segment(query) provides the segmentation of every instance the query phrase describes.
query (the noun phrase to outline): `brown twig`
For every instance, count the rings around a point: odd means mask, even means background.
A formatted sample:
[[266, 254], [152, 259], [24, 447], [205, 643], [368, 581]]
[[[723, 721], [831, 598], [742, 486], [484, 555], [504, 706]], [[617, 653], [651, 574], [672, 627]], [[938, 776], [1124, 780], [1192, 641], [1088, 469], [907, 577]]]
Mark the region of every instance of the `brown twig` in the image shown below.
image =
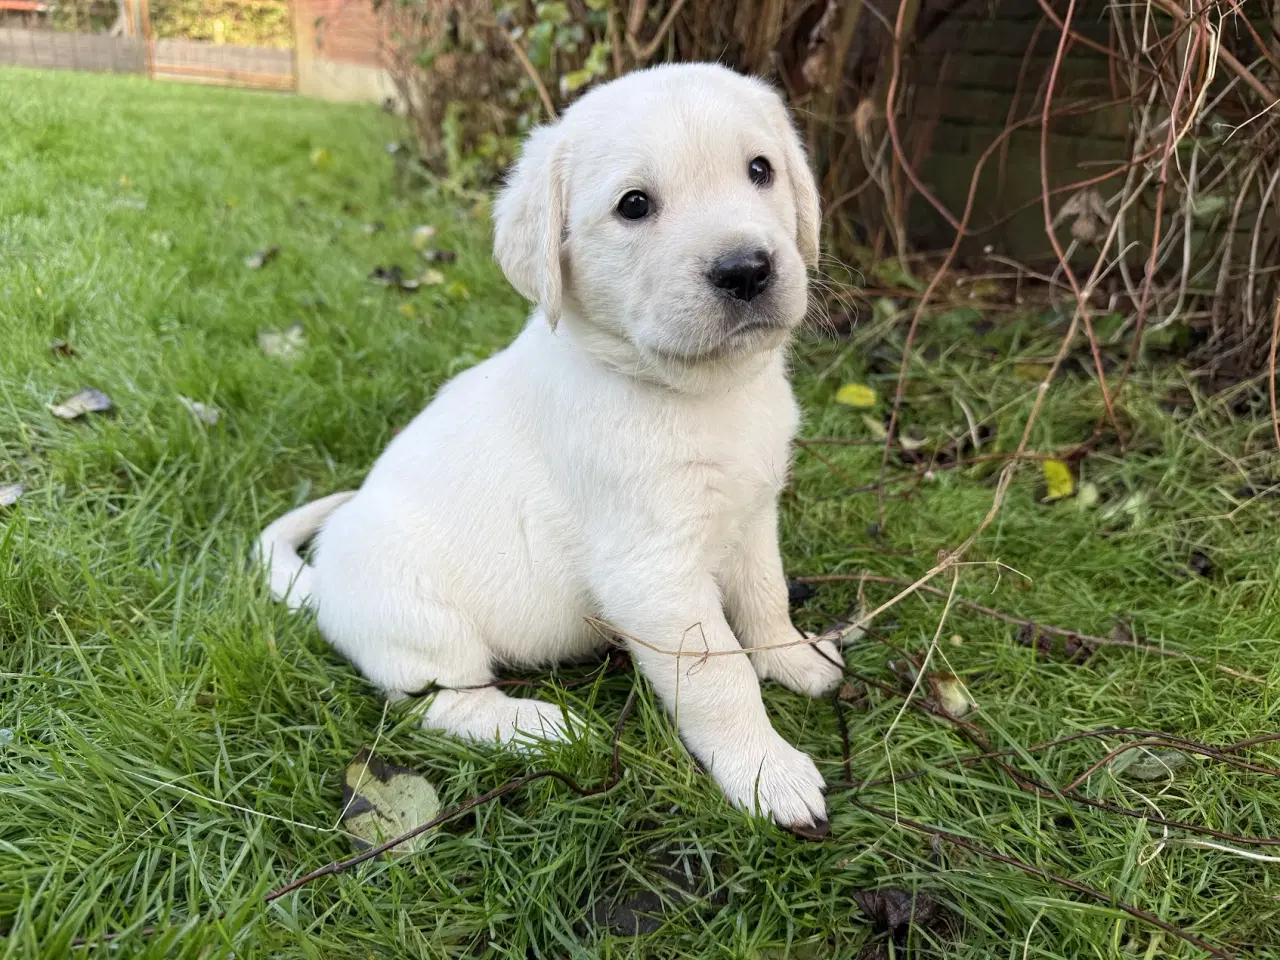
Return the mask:
[[[1232, 677], [1265, 686], [1269, 682], [1263, 678], [1239, 671], [1197, 655], [1130, 640], [1092, 636], [1077, 631], [1045, 624], [1008, 614], [957, 596], [954, 602], [974, 611], [1010, 624], [1031, 628], [1054, 635], [1078, 640], [1090, 645], [1122, 647], [1160, 656], [1185, 660], [1215, 669]], [[828, 582], [873, 582], [900, 587], [909, 585], [910, 581], [891, 577], [866, 574], [830, 574], [792, 578], [799, 583], [814, 584]], [[947, 597], [947, 591], [925, 585], [918, 585], [917, 590], [941, 597]]]
[[506, 28], [498, 26], [520, 64], [532, 82], [550, 121], [554, 122], [558, 120], [558, 114], [549, 92], [536, 69], [518, 42]]
[[1061, 28], [1062, 32], [1056, 54], [1049, 73], [1041, 118], [1040, 143], [1040, 167], [1042, 188], [1044, 227], [1054, 251], [1075, 295], [1078, 311], [1085, 326], [1107, 415], [1118, 433], [1120, 429], [1107, 383], [1099, 346], [1093, 330], [1088, 301], [1088, 294], [1081, 286], [1056, 235], [1049, 195], [1049, 153], [1048, 146], [1052, 105], [1058, 77], [1070, 34], [1070, 26], [1075, 14], [1075, 0], [1069, 0], [1066, 13]]
[[849, 799], [859, 809], [900, 826], [941, 839], [981, 856], [1013, 867], [1025, 873], [1107, 904], [1197, 947], [1222, 960], [1233, 960], [1234, 953], [1214, 946], [1193, 934], [1147, 911], [1117, 899], [1108, 893], [1059, 875], [1010, 855], [1003, 854], [946, 830], [902, 816], [897, 813], [868, 804], [854, 796]]
[[[1071, 794], [1087, 781], [1094, 773], [1106, 766], [1117, 757], [1128, 751], [1142, 748], [1168, 746], [1168, 738], [1149, 739], [1123, 744], [1113, 749], [1072, 780], [1069, 784], [1062, 788], [1062, 793]], [[1243, 769], [1280, 778], [1280, 770], [1246, 762], [1224, 756], [1226, 751], [1204, 745], [1181, 743], [1180, 746], [1183, 751], [1223, 760], [1230, 760], [1232, 764]], [[1280, 733], [1262, 740], [1280, 739]], [[1254, 738], [1253, 742], [1257, 742], [1259, 738]]]

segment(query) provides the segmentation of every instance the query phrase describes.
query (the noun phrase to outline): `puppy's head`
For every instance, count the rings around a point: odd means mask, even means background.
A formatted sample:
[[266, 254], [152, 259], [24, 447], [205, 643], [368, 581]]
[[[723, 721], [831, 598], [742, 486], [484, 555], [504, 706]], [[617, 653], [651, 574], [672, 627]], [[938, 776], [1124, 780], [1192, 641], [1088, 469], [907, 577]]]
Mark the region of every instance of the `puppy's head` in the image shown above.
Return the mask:
[[557, 124], [534, 130], [495, 208], [495, 254], [509, 280], [523, 295], [539, 304], [553, 325], [564, 312], [625, 345], [640, 358], [687, 365], [707, 364], [777, 348], [804, 316], [807, 299], [806, 268], [816, 265], [819, 239], [818, 195], [804, 153], [779, 96], [765, 84], [714, 65], [680, 65], [641, 70], [596, 89], [571, 106]]

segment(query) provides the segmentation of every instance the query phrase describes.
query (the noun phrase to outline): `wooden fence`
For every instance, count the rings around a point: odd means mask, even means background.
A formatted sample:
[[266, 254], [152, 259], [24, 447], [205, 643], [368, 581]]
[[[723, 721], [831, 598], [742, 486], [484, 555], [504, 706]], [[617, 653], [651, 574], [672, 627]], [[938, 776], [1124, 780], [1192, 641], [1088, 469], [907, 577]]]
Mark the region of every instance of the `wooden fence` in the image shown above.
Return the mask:
[[[52, 28], [43, 21], [44, 6], [23, 0], [0, 0], [0, 12], [23, 13], [24, 25], [15, 27], [0, 26], [0, 66], [143, 74], [160, 79], [288, 91], [298, 89], [295, 49], [238, 46], [204, 41], [154, 37], [151, 30], [147, 0], [129, 0], [130, 17], [122, 17], [120, 28], [110, 33], [69, 32]], [[21, 11], [16, 10], [17, 2], [25, 5]]]

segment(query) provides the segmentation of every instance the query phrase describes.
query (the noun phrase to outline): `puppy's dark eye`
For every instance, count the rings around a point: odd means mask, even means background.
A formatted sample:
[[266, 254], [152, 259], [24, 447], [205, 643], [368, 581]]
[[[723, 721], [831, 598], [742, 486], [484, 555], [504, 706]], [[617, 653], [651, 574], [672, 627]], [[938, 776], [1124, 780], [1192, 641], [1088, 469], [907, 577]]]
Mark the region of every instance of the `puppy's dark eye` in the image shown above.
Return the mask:
[[650, 201], [646, 194], [640, 191], [633, 190], [625, 194], [620, 201], [617, 208], [619, 215], [628, 220], [640, 220], [647, 216], [650, 211]]
[[752, 182], [759, 186], [764, 186], [771, 182], [773, 173], [773, 169], [768, 160], [763, 157], [756, 157], [749, 162], [748, 169], [748, 175]]

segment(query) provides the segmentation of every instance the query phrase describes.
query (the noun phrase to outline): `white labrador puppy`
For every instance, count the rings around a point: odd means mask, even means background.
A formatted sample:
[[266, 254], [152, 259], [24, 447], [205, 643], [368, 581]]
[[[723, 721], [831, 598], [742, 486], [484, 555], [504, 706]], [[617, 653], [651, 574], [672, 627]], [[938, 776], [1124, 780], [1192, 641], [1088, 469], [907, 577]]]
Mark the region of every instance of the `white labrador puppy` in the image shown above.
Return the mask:
[[[424, 725], [476, 740], [566, 737], [575, 720], [551, 704], [483, 688], [499, 665], [530, 667], [581, 658], [602, 645], [584, 617], [601, 618], [629, 638], [632, 656], [675, 718], [682, 738], [735, 804], [767, 813], [784, 825], [820, 826], [825, 817], [824, 782], [813, 762], [774, 731], [760, 697], [759, 680], [772, 679], [807, 695], [825, 693], [840, 680], [839, 651], [824, 642], [821, 656], [792, 626], [777, 534], [777, 499], [784, 484], [798, 413], [786, 375], [784, 346], [807, 310], [806, 270], [818, 257], [819, 210], [815, 184], [782, 102], [767, 85], [714, 65], [680, 65], [635, 72], [586, 94], [555, 124], [534, 130], [495, 208], [496, 256], [511, 283], [538, 306], [512, 346], [452, 380], [382, 454], [359, 492], [336, 494], [296, 510], [267, 527], [260, 540], [275, 597], [315, 608], [323, 636], [392, 698], [442, 686], [424, 713]], [[318, 532], [313, 566], [303, 563], [297, 549]], [[742, 648], [778, 647], [746, 656]]]

